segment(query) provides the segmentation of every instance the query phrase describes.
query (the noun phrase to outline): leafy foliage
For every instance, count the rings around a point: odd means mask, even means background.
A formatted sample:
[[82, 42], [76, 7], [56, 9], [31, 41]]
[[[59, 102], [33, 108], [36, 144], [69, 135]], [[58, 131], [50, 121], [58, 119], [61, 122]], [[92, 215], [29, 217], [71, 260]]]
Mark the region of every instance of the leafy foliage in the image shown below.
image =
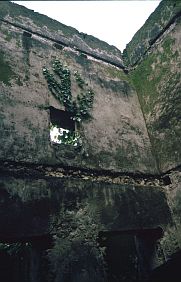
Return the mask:
[[53, 75], [45, 66], [43, 69], [43, 73], [48, 84], [48, 86], [53, 95], [58, 99], [61, 104], [65, 107], [66, 111], [70, 112], [73, 120], [80, 122], [86, 118], [90, 117], [90, 111], [93, 106], [94, 94], [93, 90], [88, 87], [87, 83], [85, 83], [78, 72], [74, 72], [75, 79], [82, 91], [81, 93], [77, 95], [76, 99], [73, 99], [71, 91], [71, 74], [69, 69], [65, 66], [58, 60], [54, 60], [52, 65]]

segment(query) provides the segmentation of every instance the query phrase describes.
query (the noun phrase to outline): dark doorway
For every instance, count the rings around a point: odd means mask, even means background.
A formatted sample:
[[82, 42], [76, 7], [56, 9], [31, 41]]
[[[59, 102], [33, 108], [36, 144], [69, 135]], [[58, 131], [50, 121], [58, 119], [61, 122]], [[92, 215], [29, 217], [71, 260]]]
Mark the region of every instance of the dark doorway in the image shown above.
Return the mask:
[[157, 240], [163, 235], [162, 228], [155, 228], [157, 229], [143, 230], [130, 230], [110, 232], [101, 232], [100, 234], [99, 241], [100, 245], [106, 248], [105, 255], [107, 278], [108, 276], [108, 282], [144, 282], [148, 281], [151, 272], [154, 265], [155, 256], [156, 248], [155, 248]]
[[134, 236], [130, 235], [120, 234], [109, 235], [106, 237], [104, 237], [104, 243], [106, 247], [105, 259], [107, 264], [107, 268], [108, 282], [134, 282], [138, 281], [138, 265], [137, 267], [138, 261], [137, 256], [134, 239]]

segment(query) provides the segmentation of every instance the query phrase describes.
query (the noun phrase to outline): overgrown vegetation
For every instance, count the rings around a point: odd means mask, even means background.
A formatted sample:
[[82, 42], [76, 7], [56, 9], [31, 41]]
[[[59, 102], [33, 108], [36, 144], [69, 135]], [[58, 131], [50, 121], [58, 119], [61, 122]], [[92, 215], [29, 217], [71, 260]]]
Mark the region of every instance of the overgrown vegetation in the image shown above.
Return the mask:
[[[79, 123], [86, 119], [90, 118], [90, 112], [93, 106], [94, 97], [94, 93], [92, 89], [88, 87], [88, 84], [82, 79], [80, 74], [76, 70], [74, 73], [75, 80], [77, 83], [81, 91], [74, 99], [71, 91], [71, 73], [69, 69], [65, 66], [58, 60], [54, 60], [52, 63], [52, 69], [54, 73], [53, 75], [44, 65], [43, 70], [44, 76], [48, 83], [48, 87], [51, 92], [59, 101], [71, 115], [71, 119], [78, 123]], [[72, 144], [74, 139], [77, 144], [78, 136], [76, 133], [70, 133], [64, 132], [64, 134], [59, 134], [59, 141], [64, 144]]]
[[171, 78], [170, 68], [171, 60], [176, 60], [177, 56], [177, 52], [173, 53], [172, 46], [176, 40], [167, 36], [163, 42], [162, 45], [163, 50], [161, 51], [158, 49], [151, 53], [146, 56], [143, 61], [139, 64], [135, 70], [131, 72], [131, 77], [134, 85], [140, 98], [141, 104], [146, 114], [153, 110], [155, 104], [160, 96], [158, 88], [161, 82], [165, 79], [166, 83], [170, 79], [170, 83], [173, 78]]
[[125, 74], [123, 70], [115, 68], [116, 67], [110, 66], [104, 66], [104, 71], [105, 69], [106, 74], [112, 78], [116, 78], [120, 80], [122, 80], [129, 81], [129, 77]]
[[48, 84], [48, 86], [51, 92], [59, 101], [65, 108], [66, 111], [70, 112], [73, 120], [80, 122], [90, 117], [90, 111], [93, 107], [94, 93], [92, 89], [88, 87], [87, 88], [88, 84], [84, 82], [77, 70], [74, 75], [79, 87], [81, 88], [81, 92], [77, 95], [76, 99], [72, 97], [71, 88], [71, 74], [69, 69], [65, 66], [58, 60], [54, 60], [52, 65], [53, 69], [54, 75], [45, 67], [43, 69], [43, 73]]
[[152, 140], [152, 145], [158, 157], [160, 169], [164, 167], [166, 162], [170, 161], [179, 162], [180, 146], [179, 134], [180, 128], [179, 124], [180, 118], [180, 82], [181, 76], [180, 71], [180, 62], [179, 49], [175, 37], [172, 37], [172, 33], [166, 35], [160, 43], [158, 47], [156, 45], [152, 52], [146, 55], [143, 60], [130, 74], [130, 76], [137, 91], [144, 115], [146, 119], [147, 127]]

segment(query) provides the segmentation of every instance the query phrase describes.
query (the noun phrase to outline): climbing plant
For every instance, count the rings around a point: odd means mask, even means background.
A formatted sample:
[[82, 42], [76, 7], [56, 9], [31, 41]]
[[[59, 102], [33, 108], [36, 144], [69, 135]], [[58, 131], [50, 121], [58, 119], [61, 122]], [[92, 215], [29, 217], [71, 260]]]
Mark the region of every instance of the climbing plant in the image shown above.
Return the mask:
[[[43, 73], [46, 80], [48, 84], [48, 87], [51, 92], [59, 101], [71, 115], [71, 119], [79, 123], [86, 119], [90, 117], [90, 112], [93, 106], [94, 94], [93, 89], [89, 88], [87, 83], [83, 80], [80, 74], [76, 70], [74, 73], [74, 77], [80, 89], [80, 93], [77, 94], [76, 98], [73, 98], [71, 88], [71, 73], [69, 69], [65, 66], [57, 59], [52, 62], [52, 69], [53, 73], [49, 71], [49, 70], [45, 65], [43, 68]], [[54, 139], [56, 143], [70, 144], [76, 146], [81, 145], [82, 143], [79, 132], [73, 132], [59, 128], [58, 132], [55, 136], [56, 138]]]
[[65, 66], [58, 60], [53, 60], [52, 67], [53, 73], [50, 72], [49, 69], [44, 66], [43, 69], [43, 73], [46, 80], [47, 80], [48, 86], [51, 92], [59, 101], [65, 108], [65, 110], [71, 113], [71, 118], [77, 122], [80, 122], [90, 117], [90, 111], [93, 107], [94, 93], [92, 89], [88, 87], [88, 84], [82, 79], [80, 74], [76, 70], [74, 73], [75, 80], [81, 90], [81, 91], [76, 98], [72, 98], [71, 85], [71, 73], [69, 69]]

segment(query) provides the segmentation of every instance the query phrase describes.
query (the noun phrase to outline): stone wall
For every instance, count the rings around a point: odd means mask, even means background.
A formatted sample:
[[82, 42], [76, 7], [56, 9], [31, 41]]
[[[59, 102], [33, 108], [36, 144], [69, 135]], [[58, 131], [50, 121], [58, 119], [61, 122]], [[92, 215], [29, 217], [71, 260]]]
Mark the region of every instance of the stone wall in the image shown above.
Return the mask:
[[[3, 227], [0, 234], [0, 239], [13, 238], [21, 239], [36, 236], [42, 236], [46, 234], [53, 234], [57, 231], [54, 228], [55, 218], [58, 217], [62, 209], [68, 211], [77, 212], [88, 205], [91, 216], [101, 227], [100, 231], [130, 230], [153, 229], [159, 226], [164, 230], [167, 225], [172, 223], [170, 211], [167, 205], [164, 189], [158, 184], [155, 187], [150, 181], [150, 184], [141, 184], [124, 183], [105, 182], [103, 177], [89, 179], [88, 177], [81, 178], [75, 175], [62, 175], [52, 176], [53, 171], [39, 176], [32, 176], [29, 171], [25, 171], [20, 175], [11, 176], [6, 173], [1, 176], [0, 184], [1, 198], [1, 208], [0, 221]], [[10, 174], [13, 175], [13, 170]]]
[[[1, 146], [1, 160], [6, 160], [20, 162], [55, 164], [67, 166], [72, 166], [96, 169], [105, 169], [118, 171], [143, 172], [152, 174], [157, 172], [156, 164], [152, 153], [151, 146], [137, 96], [137, 95], [128, 77], [123, 70], [101, 61], [98, 61], [91, 57], [82, 57], [80, 53], [68, 47], [66, 47], [61, 50], [57, 49], [52, 41], [33, 34], [31, 37], [24, 36], [22, 30], [9, 24], [1, 22], [1, 37], [0, 41], [1, 49], [2, 72], [0, 77], [1, 105], [1, 138], [3, 146]], [[93, 108], [91, 113], [92, 119], [81, 123], [80, 133], [83, 141], [83, 145], [81, 151], [76, 150], [73, 146], [54, 145], [50, 143], [49, 129], [50, 119], [50, 105], [58, 109], [63, 109], [61, 104], [56, 100], [47, 87], [47, 83], [43, 75], [42, 70], [44, 65], [50, 68], [51, 61], [57, 57], [65, 65], [67, 65], [71, 72], [78, 71], [95, 93]], [[81, 91], [72, 76], [72, 95], [75, 96]]]
[[181, 158], [180, 141], [180, 109], [181, 111], [180, 94], [180, 60], [181, 56], [180, 41], [181, 9], [179, 1], [162, 1], [156, 10], [149, 18], [143, 26], [135, 35], [124, 52], [125, 60], [129, 65], [130, 70], [129, 74], [137, 92], [142, 110], [155, 157], [160, 172], [170, 177], [165, 190], [174, 223], [168, 227], [161, 242], [167, 258], [180, 250], [180, 210], [179, 206], [180, 188], [180, 162]]
[[131, 73], [132, 78], [138, 94], [142, 109], [144, 114], [147, 127], [159, 166], [160, 171], [164, 172], [179, 165], [181, 153], [180, 146], [180, 108], [180, 56], [181, 52], [180, 45], [180, 20], [178, 19], [177, 23], [172, 25], [157, 42], [139, 65]]
[[78, 32], [75, 28], [65, 25], [44, 15], [35, 12], [22, 6], [18, 5], [14, 3], [10, 3], [1, 1], [0, 6], [0, 19], [6, 22], [12, 23], [20, 28], [25, 29], [30, 32], [34, 32], [38, 35], [40, 35], [44, 38], [48, 38], [55, 42], [64, 46], [69, 46], [76, 50], [83, 52], [96, 58], [99, 58], [106, 61], [116, 65], [124, 69], [124, 67], [120, 50], [113, 46], [110, 46], [109, 44], [98, 39], [93, 36]]
[[[81, 34], [76, 30], [13, 3], [4, 2], [0, 3], [0, 133], [1, 138], [0, 155], [0, 227], [0, 239], [5, 249], [7, 243], [20, 242], [25, 250], [23, 254], [25, 262], [18, 279], [24, 279], [25, 268], [31, 265], [28, 272], [27, 282], [38, 282], [46, 276], [47, 281], [95, 282], [110, 281], [124, 277], [129, 281], [135, 282], [139, 279], [147, 279], [150, 271], [167, 261], [169, 257], [180, 249], [180, 194], [179, 181], [180, 149], [179, 143], [180, 83], [180, 4], [176, 1], [163, 1], [128, 45], [124, 54], [125, 64], [128, 64], [129, 74], [125, 67], [119, 50], [91, 36]], [[61, 110], [66, 110], [50, 91], [42, 72], [44, 65], [51, 70], [51, 62], [57, 57], [71, 72], [72, 95], [75, 99], [81, 90], [73, 74], [77, 70], [83, 79], [93, 90], [95, 95], [90, 119], [75, 126], [82, 138], [82, 146], [77, 148], [70, 145], [50, 143], [50, 115], [51, 107]], [[110, 261], [120, 261], [119, 255], [115, 260], [111, 256], [112, 248], [126, 255], [122, 274], [119, 265], [115, 270]], [[42, 258], [49, 247], [48, 258], [52, 269], [41, 273]], [[105, 258], [110, 264], [105, 274]], [[42, 237], [46, 242], [38, 249]], [[6, 250], [0, 247], [0, 254]], [[31, 248], [27, 251], [28, 244], [32, 244]], [[132, 269], [127, 273], [128, 264]], [[16, 261], [20, 261], [21, 251]]]
[[125, 50], [123, 51], [124, 63], [129, 66], [133, 66], [137, 64], [144, 56], [148, 52], [150, 48], [156, 41], [172, 24], [176, 22], [178, 17], [180, 17], [181, 13], [181, 5], [180, 1], [174, 0], [169, 1], [163, 0], [156, 9], [149, 17], [145, 23], [136, 33], [133, 38], [126, 46]]

